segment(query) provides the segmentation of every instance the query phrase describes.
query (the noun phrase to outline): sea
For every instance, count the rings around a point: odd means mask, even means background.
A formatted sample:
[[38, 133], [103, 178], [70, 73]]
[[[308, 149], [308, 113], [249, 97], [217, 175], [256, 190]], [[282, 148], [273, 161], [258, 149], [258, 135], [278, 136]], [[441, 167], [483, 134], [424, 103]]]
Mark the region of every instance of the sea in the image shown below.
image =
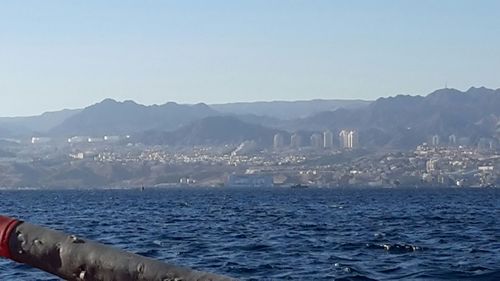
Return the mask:
[[[257, 189], [233, 188], [173, 188], [163, 189], [145, 188], [145, 190], [0, 190], [0, 214], [10, 216], [100, 242], [135, 253], [170, 263], [225, 275], [244, 280], [500, 280], [500, 189], [435, 188], [431, 189], [400, 188], [396, 189], [350, 188], [323, 189], [319, 188], [292, 189], [288, 188]], [[60, 280], [44, 272], [6, 260], [0, 260], [0, 280]]]

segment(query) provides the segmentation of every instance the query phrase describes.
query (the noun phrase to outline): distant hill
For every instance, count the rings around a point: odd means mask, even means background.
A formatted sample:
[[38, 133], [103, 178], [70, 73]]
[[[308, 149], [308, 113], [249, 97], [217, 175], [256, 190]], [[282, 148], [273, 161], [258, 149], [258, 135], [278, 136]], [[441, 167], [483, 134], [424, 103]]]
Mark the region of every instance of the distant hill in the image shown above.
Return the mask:
[[232, 116], [246, 123], [261, 125], [266, 127], [277, 128], [286, 127], [286, 125], [290, 123], [290, 120], [286, 120], [280, 119], [273, 117], [264, 116], [260, 116], [252, 114], [228, 114], [223, 116]]
[[454, 134], [458, 137], [467, 137], [474, 141], [481, 137], [494, 137], [497, 124], [500, 120], [500, 90], [494, 90], [483, 88], [470, 88], [466, 93], [453, 89], [442, 89], [434, 92], [425, 97], [400, 95], [395, 97], [381, 98], [372, 103], [367, 107], [355, 109], [341, 109], [334, 111], [319, 113], [311, 117], [295, 120], [287, 125], [288, 129], [313, 129], [320, 130], [327, 129], [340, 130], [344, 128], [351, 128], [359, 130], [365, 143], [378, 146], [401, 147], [410, 147], [425, 141], [432, 135], [438, 135], [443, 140], [447, 139], [449, 135]]
[[43, 134], [52, 128], [61, 124], [65, 120], [70, 117], [81, 112], [81, 109], [77, 109], [73, 110], [66, 109], [59, 111], [51, 112], [47, 112], [37, 116], [19, 117], [0, 117], [0, 126], [4, 128], [8, 129], [9, 133], [2, 133], [0, 129], [0, 134], [4, 136], [8, 135], [13, 136], [17, 135], [34, 134]]
[[282, 131], [244, 122], [235, 117], [229, 116], [215, 116], [202, 119], [171, 132], [165, 132], [153, 131], [145, 132], [136, 136], [137, 141], [147, 144], [159, 144], [182, 145], [209, 145], [238, 144], [247, 140], [255, 140], [258, 144], [267, 146], [271, 144], [275, 134], [279, 132], [286, 133]]
[[174, 103], [146, 106], [130, 101], [120, 102], [108, 99], [83, 109], [53, 112], [31, 117], [0, 118], [0, 138], [15, 138], [19, 136], [45, 135], [50, 136], [98, 136], [114, 134], [130, 134], [147, 143], [188, 144], [220, 144], [237, 143], [246, 140], [254, 140], [262, 144], [271, 144], [273, 135], [277, 132], [292, 132], [303, 131], [305, 138], [309, 133], [329, 129], [337, 133], [343, 128], [359, 130], [361, 143], [368, 146], [395, 148], [409, 148], [426, 141], [433, 135], [438, 135], [445, 143], [451, 134], [456, 135], [457, 139], [469, 139], [471, 143], [476, 143], [481, 138], [488, 138], [500, 140], [500, 90], [493, 90], [482, 87], [470, 89], [464, 92], [453, 89], [440, 89], [426, 96], [399, 95], [394, 97], [380, 98], [372, 102], [353, 100], [320, 100], [289, 102], [273, 102], [239, 103], [209, 106], [205, 104], [187, 105]]
[[242, 102], [238, 103], [214, 104], [209, 106], [222, 113], [245, 115], [250, 115], [263, 116], [287, 120], [307, 117], [323, 111], [333, 111], [342, 108], [351, 109], [363, 107], [368, 105], [372, 102], [361, 100], [330, 100], [314, 99], [316, 100], [300, 101], [281, 101], [259, 102]]
[[219, 114], [205, 104], [185, 105], [170, 102], [162, 105], [155, 105], [147, 106], [138, 104], [132, 101], [118, 102], [111, 99], [106, 100], [88, 107], [65, 120], [59, 125], [50, 130], [51, 135], [83, 135], [130, 134], [150, 130], [160, 130], [164, 131], [173, 130], [202, 118]]

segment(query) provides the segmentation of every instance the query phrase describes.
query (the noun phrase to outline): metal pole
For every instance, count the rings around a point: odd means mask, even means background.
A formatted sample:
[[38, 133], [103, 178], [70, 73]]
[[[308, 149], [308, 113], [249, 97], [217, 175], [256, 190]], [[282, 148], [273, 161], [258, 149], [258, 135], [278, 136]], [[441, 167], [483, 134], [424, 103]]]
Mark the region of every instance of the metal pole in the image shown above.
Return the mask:
[[67, 280], [76, 281], [182, 281], [223, 281], [236, 280], [228, 277], [202, 272], [165, 263], [104, 245], [99, 243], [78, 238], [78, 237], [20, 221], [0, 215], [0, 257], [6, 258], [38, 268]]

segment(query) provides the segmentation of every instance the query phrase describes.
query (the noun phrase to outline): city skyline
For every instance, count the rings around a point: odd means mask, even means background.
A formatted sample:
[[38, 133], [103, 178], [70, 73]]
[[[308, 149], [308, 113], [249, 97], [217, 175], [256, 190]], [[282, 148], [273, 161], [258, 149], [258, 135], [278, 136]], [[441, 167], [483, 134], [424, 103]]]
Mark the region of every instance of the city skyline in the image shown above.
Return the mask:
[[368, 100], [400, 94], [422, 95], [445, 86], [465, 90], [471, 86], [500, 87], [496, 76], [499, 72], [500, 58], [495, 46], [499, 44], [500, 20], [496, 15], [500, 2], [486, 1], [425, 1], [405, 2], [385, 1], [379, 2], [359, 1], [342, 3], [330, 1], [303, 2], [299, 1], [253, 1], [249, 3], [186, 1], [179, 2], [169, 1], [132, 2], [122, 1], [87, 1], [76, 4], [62, 1], [34, 1], [5, 3], [0, 12], [0, 40], [2, 51], [0, 55], [0, 92], [3, 98], [0, 106], [1, 116], [26, 116], [67, 108], [80, 108], [107, 98], [130, 100], [149, 105], [173, 101], [181, 103], [220, 103], [244, 101], [331, 99], [363, 99]]

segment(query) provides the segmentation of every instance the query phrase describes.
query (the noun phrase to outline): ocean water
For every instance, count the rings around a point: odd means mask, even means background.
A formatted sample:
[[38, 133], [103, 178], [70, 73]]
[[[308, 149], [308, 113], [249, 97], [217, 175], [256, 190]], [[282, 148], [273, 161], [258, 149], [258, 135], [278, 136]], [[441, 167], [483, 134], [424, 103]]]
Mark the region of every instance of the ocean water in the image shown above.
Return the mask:
[[[11, 216], [95, 240], [163, 261], [235, 277], [244, 280], [500, 280], [500, 189], [253, 189], [180, 189], [115, 190], [53, 191], [0, 191], [0, 214]], [[0, 280], [59, 280], [50, 275], [6, 260], [0, 260]]]

